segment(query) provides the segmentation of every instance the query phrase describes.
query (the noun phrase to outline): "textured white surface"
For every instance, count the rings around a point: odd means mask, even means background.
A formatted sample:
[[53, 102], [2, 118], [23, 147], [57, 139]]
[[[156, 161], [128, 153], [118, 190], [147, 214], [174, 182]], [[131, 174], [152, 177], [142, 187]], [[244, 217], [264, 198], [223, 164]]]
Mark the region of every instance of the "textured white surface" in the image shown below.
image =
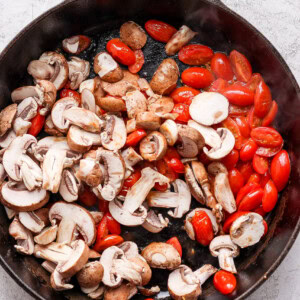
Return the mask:
[[[287, 62], [299, 83], [300, 80], [300, 53], [299, 49], [300, 45], [300, 0], [223, 0], [223, 2], [250, 22], [268, 38], [282, 55]], [[299, 236], [293, 247], [283, 262], [271, 277], [251, 296], [247, 299], [254, 300], [295, 300], [300, 299], [300, 238]], [[46, 10], [63, 1], [60, 0], [0, 0], [0, 50], [2, 50], [13, 37], [27, 24]], [[8, 276], [4, 270], [0, 266], [0, 300], [6, 299], [22, 300], [33, 299], [25, 292]]]

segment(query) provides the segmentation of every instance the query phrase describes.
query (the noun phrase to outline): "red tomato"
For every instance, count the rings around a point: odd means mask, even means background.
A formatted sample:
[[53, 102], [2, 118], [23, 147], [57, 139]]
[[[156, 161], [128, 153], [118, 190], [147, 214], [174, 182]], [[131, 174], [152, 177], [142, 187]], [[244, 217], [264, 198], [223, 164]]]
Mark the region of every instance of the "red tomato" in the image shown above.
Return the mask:
[[165, 176], [169, 178], [170, 182], [172, 182], [178, 178], [178, 174], [171, 168], [169, 166], [165, 160], [163, 159], [156, 162], [156, 165], [158, 172]]
[[278, 111], [278, 106], [276, 102], [276, 101], [273, 100], [271, 107], [269, 111], [263, 119], [262, 122], [262, 126], [267, 126], [271, 125], [276, 116], [276, 115]]
[[255, 115], [254, 110], [254, 105], [250, 110], [247, 117], [248, 122], [251, 129], [254, 128], [258, 127], [262, 125], [262, 119], [261, 119]]
[[177, 113], [178, 115], [178, 117], [174, 120], [180, 122], [187, 123], [191, 118], [189, 112], [189, 106], [185, 104], [181, 103], [176, 103], [178, 104], [175, 104], [173, 109], [172, 112], [173, 113]]
[[141, 175], [141, 171], [139, 169], [135, 169], [133, 173], [127, 178], [125, 180], [123, 184], [122, 190], [121, 190], [119, 194], [123, 196], [126, 196], [127, 193], [130, 188], [140, 179]]
[[179, 160], [181, 159], [181, 157], [177, 150], [175, 149], [177, 148], [172, 147], [168, 147], [166, 153], [164, 157], [165, 160], [172, 160], [170, 159], [175, 158]]
[[166, 243], [172, 245], [179, 253], [181, 258], [182, 256], [182, 247], [177, 237], [173, 237], [171, 238], [167, 241], [166, 242]]
[[265, 228], [263, 236], [265, 236], [267, 234], [268, 230], [268, 225], [265, 220], [263, 220], [264, 230]]
[[260, 188], [256, 188], [247, 194], [241, 201], [238, 207], [238, 211], [251, 211], [257, 208], [261, 205], [264, 193], [263, 189], [259, 187]]
[[77, 101], [80, 106], [81, 102], [81, 97], [79, 93], [73, 90], [68, 88], [65, 88], [61, 90], [60, 94], [60, 98], [69, 97], [71, 97]]
[[93, 206], [98, 202], [98, 198], [97, 197], [89, 188], [85, 186], [83, 190], [84, 191], [79, 194], [79, 201], [85, 205], [89, 207]]
[[240, 151], [240, 159], [243, 161], [247, 161], [252, 159], [255, 154], [258, 147], [251, 137], [246, 143], [244, 143]]
[[225, 295], [228, 294], [232, 293], [235, 290], [236, 286], [236, 280], [235, 276], [231, 273], [223, 270], [221, 270], [216, 273], [215, 273], [213, 281], [214, 285], [215, 288], [221, 293]]
[[215, 53], [211, 60], [211, 69], [214, 75], [218, 78], [222, 78], [228, 81], [233, 79], [233, 75], [234, 75], [231, 67], [230, 62], [228, 58], [225, 54], [221, 53]]
[[237, 169], [241, 172], [244, 178], [244, 182], [247, 182], [250, 177], [253, 173], [252, 163], [248, 161], [246, 162], [242, 162], [240, 161], [237, 165]]
[[255, 154], [253, 158], [253, 167], [255, 171], [259, 174], [263, 175], [264, 174], [268, 171], [269, 167], [269, 163], [267, 158], [260, 156], [256, 154]]
[[261, 180], [261, 175], [256, 173], [252, 174], [248, 180], [247, 184], [248, 183], [255, 183], [260, 184]]
[[262, 175], [260, 183], [260, 184], [263, 189], [266, 184], [271, 178], [271, 176], [269, 170], [264, 174]]
[[278, 194], [277, 189], [273, 181], [271, 180], [269, 180], [266, 184], [264, 188], [264, 194], [262, 200], [262, 205], [263, 209], [265, 212], [269, 212], [272, 211], [276, 204], [278, 199]]
[[238, 218], [243, 215], [249, 213], [246, 211], [239, 211], [235, 212], [227, 217], [224, 223], [223, 228], [224, 233], [228, 233], [233, 222]]
[[143, 129], [138, 129], [128, 135], [126, 140], [126, 144], [124, 144], [128, 147], [135, 147], [147, 134], [145, 130]]
[[243, 138], [241, 134], [238, 125], [237, 127], [237, 123], [231, 118], [229, 117], [222, 122], [222, 126], [223, 126], [231, 131], [235, 138], [235, 148], [237, 149], [241, 149], [243, 141]]
[[235, 121], [238, 126], [241, 133], [243, 137], [248, 138], [250, 135], [250, 128], [246, 117], [242, 116], [238, 117], [237, 118], [236, 116]]
[[206, 166], [211, 163], [211, 161], [204, 152], [201, 152], [198, 156], [199, 161], [201, 162]]
[[172, 168], [176, 173], [185, 173], [185, 169], [184, 164], [181, 162], [182, 161], [176, 158], [172, 158], [171, 160], [167, 160], [167, 162], [168, 166]]
[[135, 56], [134, 52], [124, 43], [119, 39], [118, 38], [114, 38], [107, 43], [106, 47], [107, 51], [111, 54], [114, 59], [120, 63], [128, 66], [134, 64], [136, 59]]
[[94, 244], [93, 250], [97, 251], [98, 252], [102, 251], [112, 246], [115, 246], [120, 244], [125, 240], [120, 236], [115, 234], [112, 234], [108, 235], [101, 240], [97, 240], [95, 246]]
[[154, 186], [154, 188], [158, 191], [164, 192], [168, 189], [168, 185], [167, 183], [163, 184], [160, 184], [156, 182]]
[[238, 80], [244, 82], [248, 82], [250, 79], [252, 75], [252, 68], [248, 60], [244, 55], [239, 52], [235, 50], [234, 50], [230, 52], [229, 58], [231, 63], [232, 69], [237, 79]]
[[208, 87], [213, 82], [214, 78], [211, 72], [207, 69], [199, 67], [192, 67], [183, 71], [181, 75], [182, 82], [188, 86], [198, 89]]
[[145, 28], [148, 34], [154, 39], [161, 42], [167, 43], [170, 39], [177, 31], [174, 27], [164, 22], [156, 20], [148, 20], [145, 24]]
[[238, 207], [240, 203], [245, 196], [249, 193], [255, 189], [260, 187], [260, 185], [256, 183], [250, 182], [252, 183], [248, 183], [242, 188], [241, 188], [237, 195], [236, 200], [236, 204]]
[[278, 153], [279, 153], [283, 146], [283, 140], [282, 143], [280, 146], [276, 147], [258, 147], [257, 152], [256, 150], [256, 154], [257, 154], [264, 157], [270, 157], [274, 156]]
[[233, 149], [229, 154], [222, 159], [222, 163], [226, 166], [227, 170], [232, 170], [230, 169], [234, 168], [237, 163], [239, 159], [239, 152], [237, 150]]
[[222, 94], [226, 97], [231, 104], [242, 106], [248, 106], [253, 104], [254, 102], [254, 93], [245, 86], [239, 85], [231, 85], [223, 90]]
[[121, 233], [121, 227], [119, 223], [111, 216], [110, 212], [107, 212], [105, 216], [106, 216], [107, 220], [107, 226], [108, 230], [111, 234], [115, 234], [120, 235]]
[[107, 217], [108, 216], [104, 215], [99, 224], [97, 230], [97, 236], [96, 240], [97, 242], [101, 240], [106, 236], [108, 235], [107, 218]]
[[209, 89], [209, 92], [215, 92], [222, 93], [223, 90], [229, 86], [228, 82], [225, 80], [221, 78], [219, 78], [213, 82]]
[[291, 169], [289, 156], [286, 150], [282, 150], [274, 157], [271, 163], [271, 166], [270, 171], [272, 179], [279, 192], [283, 190], [286, 185], [288, 181]]
[[269, 87], [264, 83], [266, 82], [262, 81], [258, 84], [256, 91], [255, 90], [254, 103], [254, 112], [258, 117], [262, 118], [266, 116], [270, 109], [272, 104], [272, 98], [271, 93]]
[[258, 128], [254, 128], [251, 132], [251, 136], [258, 146], [265, 147], [269, 148], [268, 147], [272, 148], [280, 146], [282, 144], [283, 140], [280, 134], [275, 129], [268, 127], [256, 127]]
[[196, 240], [201, 244], [204, 246], [208, 246], [214, 237], [213, 227], [211, 221], [209, 217], [205, 211], [196, 211], [194, 216], [191, 221], [192, 224], [195, 232]]
[[45, 122], [45, 116], [42, 115], [38, 112], [36, 116], [32, 119], [31, 120], [31, 125], [27, 133], [33, 135], [33, 136], [37, 136], [39, 134], [43, 127]]
[[192, 101], [193, 98], [201, 92], [197, 90], [190, 87], [184, 86], [182, 87], [176, 88], [171, 94], [170, 96], [172, 97], [175, 103], [184, 103], [189, 105]]
[[213, 50], [210, 48], [206, 46], [197, 44], [194, 44], [185, 46], [179, 51], [178, 56], [179, 60], [186, 64], [191, 65], [202, 65], [209, 62], [213, 56]]
[[135, 59], [135, 63], [131, 65], [128, 66], [128, 70], [132, 73], [138, 73], [142, 68], [144, 64], [145, 60], [144, 61], [144, 56], [142, 50], [136, 50], [134, 51]]
[[252, 91], [255, 92], [256, 89], [259, 83], [263, 80], [262, 76], [258, 73], [253, 73], [249, 81], [248, 81], [246, 86]]
[[263, 210], [262, 206], [261, 206], [257, 208], [252, 212], [254, 212], [262, 216], [263, 218], [266, 214], [267, 213]]
[[251, 108], [251, 106], [246, 106], [242, 107], [237, 105], [230, 104], [229, 107], [229, 116], [233, 117], [242, 116], [247, 116]]
[[242, 174], [235, 168], [234, 168], [228, 172], [228, 177], [231, 189], [234, 195], [236, 195], [243, 186], [244, 184], [244, 179]]

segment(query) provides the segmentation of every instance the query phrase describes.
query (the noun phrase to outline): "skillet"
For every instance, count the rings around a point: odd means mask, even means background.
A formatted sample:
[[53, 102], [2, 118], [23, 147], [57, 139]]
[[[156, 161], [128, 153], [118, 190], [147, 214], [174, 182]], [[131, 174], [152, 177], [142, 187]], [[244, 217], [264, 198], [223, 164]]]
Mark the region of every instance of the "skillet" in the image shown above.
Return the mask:
[[[250, 61], [255, 72], [260, 72], [277, 100], [280, 109], [275, 124], [285, 140], [285, 147], [290, 154], [292, 170], [289, 184], [281, 194], [279, 204], [268, 217], [269, 231], [267, 235], [260, 243], [243, 251], [236, 263], [238, 270], [238, 288], [230, 297], [222, 296], [214, 290], [211, 279], [203, 286], [203, 298], [211, 300], [220, 299], [243, 299], [253, 292], [263, 282], [267, 279], [285, 257], [296, 238], [300, 228], [299, 176], [297, 168], [300, 163], [300, 133], [298, 129], [300, 122], [300, 94], [299, 87], [289, 69], [276, 49], [253, 27], [245, 20], [231, 11], [218, 1], [197, 0], [69, 0], [51, 9], [28, 25], [6, 48], [0, 56], [0, 104], [2, 108], [9, 104], [11, 91], [17, 87], [32, 83], [26, 72], [27, 64], [45, 51], [55, 49], [63, 38], [76, 34], [95, 36], [92, 45], [85, 55], [87, 59], [103, 49], [106, 41], [118, 34], [118, 29], [123, 22], [133, 20], [141, 25], [150, 18], [161, 19], [177, 27], [186, 24], [199, 33], [196, 41], [204, 44], [216, 50], [228, 53], [233, 48], [245, 54]], [[56, 293], [48, 286], [49, 277], [35, 258], [22, 256], [13, 249], [14, 240], [8, 236], [8, 221], [2, 206], [0, 212], [0, 263], [13, 278], [32, 296], [37, 299], [86, 299], [78, 290], [64, 295]], [[124, 239], [132, 239], [140, 246], [144, 246], [151, 241], [164, 241], [176, 234], [184, 247], [184, 262], [194, 269], [205, 263], [216, 264], [216, 259], [212, 258], [206, 249], [198, 247], [192, 251], [194, 246], [181, 229], [178, 221], [169, 230], [155, 235], [146, 233], [142, 228], [124, 231]], [[146, 62], [140, 76], [150, 79], [154, 71], [164, 57], [163, 46], [149, 39], [145, 51]], [[168, 272], [154, 272], [154, 283], [166, 282]], [[167, 293], [163, 292], [156, 297], [162, 299], [169, 297]], [[145, 298], [136, 295], [134, 299]]]

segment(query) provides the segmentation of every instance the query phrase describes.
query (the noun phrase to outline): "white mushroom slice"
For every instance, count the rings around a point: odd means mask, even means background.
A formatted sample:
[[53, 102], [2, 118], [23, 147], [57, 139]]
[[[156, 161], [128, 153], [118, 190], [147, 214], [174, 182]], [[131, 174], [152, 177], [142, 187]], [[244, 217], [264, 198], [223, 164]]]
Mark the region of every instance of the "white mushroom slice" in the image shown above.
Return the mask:
[[229, 272], [233, 273], [237, 273], [234, 262], [234, 258], [239, 255], [239, 250], [238, 246], [233, 243], [230, 237], [230, 235], [222, 235], [214, 238], [211, 242], [209, 246], [209, 248], [211, 253], [214, 257], [218, 257], [219, 263], [220, 268]]
[[203, 149], [204, 152], [210, 159], [217, 160], [222, 158], [229, 154], [234, 147], [235, 143], [235, 139], [231, 131], [226, 128], [218, 128], [217, 131], [221, 139], [221, 144], [219, 148], [211, 148], [209, 151], [205, 146]]
[[13, 125], [13, 129], [15, 132], [17, 136], [21, 136], [27, 133], [27, 132], [31, 126], [31, 122], [23, 120], [22, 118], [18, 117], [14, 120]]
[[156, 214], [153, 210], [149, 210], [146, 218], [144, 224], [143, 222], [142, 227], [150, 232], [155, 233], [157, 233], [161, 231], [165, 228], [168, 227], [169, 221], [169, 219], [168, 218], [164, 218], [161, 214], [156, 215]]
[[194, 270], [194, 274], [199, 281], [201, 286], [202, 285], [203, 285], [207, 279], [218, 271], [218, 269], [213, 266], [209, 264], [206, 264], [204, 265], [195, 271]]
[[0, 113], [0, 137], [4, 136], [7, 131], [12, 127], [12, 124], [14, 119], [17, 114], [17, 104], [11, 104], [3, 109]]
[[88, 159], [81, 159], [79, 164], [79, 168], [77, 172], [76, 173], [76, 177], [82, 181], [83, 181], [88, 185], [92, 187], [95, 187], [102, 183], [103, 179], [103, 175], [102, 171], [101, 166], [99, 163], [92, 159], [86, 158]]
[[106, 300], [123, 299], [131, 299], [138, 291], [136, 286], [130, 283], [122, 283], [121, 285], [115, 288], [108, 288], [105, 292], [104, 297]]
[[81, 107], [85, 109], [89, 110], [95, 113], [96, 113], [96, 105], [95, 98], [93, 94], [90, 90], [86, 89], [84, 89], [81, 94]]
[[198, 34], [197, 32], [193, 32], [190, 28], [185, 25], [184, 25], [180, 27], [180, 28], [170, 39], [166, 45], [165, 47], [166, 53], [168, 56], [174, 55], [184, 46], [190, 42], [194, 37], [194, 36]]
[[51, 285], [54, 290], [59, 291], [69, 290], [73, 288], [74, 286], [71, 284], [66, 283], [71, 279], [63, 277], [62, 274], [61, 274], [55, 269], [53, 273], [51, 275], [50, 279]]
[[125, 178], [126, 178], [130, 176], [132, 171], [133, 171], [133, 166], [135, 165], [139, 162], [143, 160], [143, 158], [131, 147], [129, 147], [123, 151], [122, 152], [121, 154], [124, 160], [126, 168]]
[[24, 86], [22, 87], [16, 88], [11, 94], [11, 96], [12, 102], [17, 103], [21, 103], [21, 101], [27, 98], [31, 98], [32, 97], [36, 100], [41, 96], [39, 93], [38, 89], [37, 91], [37, 86]]
[[8, 219], [12, 219], [16, 216], [17, 212], [5, 206], [4, 206]]
[[53, 273], [56, 267], [56, 264], [52, 262], [48, 261], [45, 261], [41, 264], [43, 268], [51, 274], [52, 273]]
[[86, 89], [90, 90], [93, 94], [96, 87], [95, 80], [95, 78], [92, 79], [88, 79], [82, 82], [79, 87], [79, 92], [81, 94], [85, 88]]
[[262, 216], [256, 213], [248, 213], [236, 219], [232, 224], [230, 228], [230, 236], [232, 241], [237, 245], [242, 248], [248, 247], [253, 245], [259, 242], [261, 238], [264, 234], [265, 229]]
[[15, 134], [14, 130], [10, 129], [12, 130], [8, 130], [4, 136], [0, 137], [0, 147], [3, 148], [8, 148], [11, 142], [16, 138], [16, 134]]
[[172, 120], [167, 120], [160, 126], [159, 130], [165, 137], [167, 142], [169, 146], [173, 146], [176, 142], [178, 138], [178, 128], [176, 123]]
[[2, 185], [1, 190], [1, 202], [7, 207], [19, 212], [22, 211], [32, 211], [42, 207], [47, 203], [49, 199], [49, 195], [46, 190], [42, 189], [30, 191], [28, 191], [24, 185], [19, 183], [13, 182], [7, 182]]
[[95, 222], [91, 214], [87, 210], [82, 207], [78, 205], [59, 201], [54, 204], [51, 208], [49, 212], [49, 218], [53, 226], [56, 222], [56, 220], [62, 221], [64, 219], [69, 220], [73, 220], [76, 225], [76, 230], [78, 230], [82, 236], [84, 240], [88, 246], [92, 245], [94, 242], [96, 237], [96, 233]]
[[75, 238], [76, 222], [71, 219], [69, 219], [63, 218], [60, 222], [58, 228], [57, 237], [56, 242], [60, 243], [64, 243], [69, 244]]
[[138, 90], [134, 90], [134, 91], [127, 92], [125, 97], [124, 95], [123, 99], [125, 100], [127, 113], [129, 118], [135, 118], [139, 112], [145, 112], [147, 109], [147, 102], [146, 98], [143, 93]]
[[158, 285], [156, 286], [152, 286], [151, 288], [147, 288], [139, 286], [138, 289], [140, 293], [144, 296], [150, 297], [153, 296], [157, 295], [160, 291], [161, 291], [159, 286]]
[[24, 226], [32, 232], [37, 233], [41, 232], [44, 227], [45, 227], [45, 223], [39, 217], [35, 212], [20, 212], [19, 215], [19, 219], [23, 226]]
[[77, 200], [79, 192], [80, 184], [77, 179], [72, 170], [65, 169], [62, 173], [62, 176], [59, 188], [59, 192], [63, 199], [68, 202], [73, 202]]
[[221, 122], [227, 118], [228, 114], [229, 103], [226, 97], [221, 94], [213, 92], [204, 92], [195, 96], [189, 108], [190, 115], [193, 120], [201, 124], [206, 126], [210, 126]]
[[127, 134], [128, 134], [136, 130], [137, 128], [136, 124], [136, 120], [134, 119], [130, 119], [128, 120], [127, 120], [126, 124], [126, 128]]
[[90, 212], [95, 222], [96, 227], [101, 221], [104, 215], [104, 213], [99, 211], [92, 211]]
[[105, 129], [101, 132], [101, 136], [102, 146], [105, 148], [109, 150], [113, 150], [115, 151], [120, 149], [125, 145], [126, 141], [127, 134], [126, 131], [126, 127], [123, 119], [114, 115], [107, 115], [106, 118]]
[[146, 112], [141, 112], [137, 113], [136, 118], [135, 116], [136, 121], [136, 125], [138, 128], [142, 128], [148, 130], [158, 130], [160, 127], [161, 122], [160, 118], [156, 113], [149, 111], [144, 111]]
[[38, 96], [39, 97], [35, 98], [37, 103], [40, 107], [39, 113], [42, 115], [46, 115], [52, 108], [56, 100], [57, 90], [54, 84], [51, 82], [47, 80], [41, 80], [36, 84], [36, 89]]
[[34, 254], [37, 258], [41, 258], [47, 260], [56, 264], [66, 261], [72, 252], [72, 248], [64, 243], [57, 243], [53, 242], [51, 243], [46, 245], [42, 245], [36, 244], [34, 248]]
[[126, 241], [121, 244], [117, 246], [124, 252], [124, 254], [127, 259], [134, 258], [138, 256], [139, 256], [139, 252], [137, 244], [131, 241]]
[[45, 121], [44, 130], [47, 134], [54, 136], [63, 136], [63, 133], [61, 132], [55, 127], [53, 122], [52, 121], [51, 115], [52, 114], [48, 115]]
[[15, 217], [12, 223], [10, 224], [9, 229], [9, 234], [16, 240], [17, 244], [17, 245], [14, 246], [17, 251], [23, 254], [28, 255], [32, 255], [34, 251], [34, 245], [32, 233], [26, 228], [22, 225], [18, 218], [19, 217]]
[[21, 102], [18, 104], [17, 111], [17, 117], [19, 117], [26, 121], [28, 121], [35, 117], [37, 113], [38, 107], [38, 105], [36, 101], [33, 97], [29, 97], [27, 98], [26, 98]]
[[88, 294], [88, 297], [92, 299], [98, 299], [96, 300], [102, 299], [105, 293], [105, 287], [104, 285], [100, 285], [95, 291]]
[[47, 245], [55, 241], [57, 234], [57, 225], [52, 225], [54, 226], [44, 228], [39, 234], [34, 237], [35, 244], [36, 243], [40, 245]]
[[147, 96], [152, 98], [153, 101], [155, 97], [155, 101], [161, 98], [161, 96], [160, 95], [156, 95], [153, 91], [150, 85], [146, 79], [144, 78], [139, 78], [137, 82], [139, 87], [141, 91], [145, 92]]
[[69, 109], [73, 107], [77, 107], [78, 103], [74, 98], [70, 97], [66, 97], [57, 101], [54, 105], [52, 109], [51, 114], [52, 121], [55, 127], [59, 130], [64, 133], [68, 130], [70, 123], [64, 116], [64, 112]]
[[68, 62], [69, 72], [70, 88], [74, 90], [77, 90], [82, 82], [89, 76], [90, 72], [90, 64], [89, 62], [78, 57], [71, 57], [71, 61]]

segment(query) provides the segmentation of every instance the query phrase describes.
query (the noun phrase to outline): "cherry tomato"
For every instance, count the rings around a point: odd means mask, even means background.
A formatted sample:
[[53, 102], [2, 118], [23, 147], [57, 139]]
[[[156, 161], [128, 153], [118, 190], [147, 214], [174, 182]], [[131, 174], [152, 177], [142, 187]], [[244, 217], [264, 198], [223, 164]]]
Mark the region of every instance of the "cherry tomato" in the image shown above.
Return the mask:
[[97, 236], [96, 240], [97, 242], [101, 240], [106, 236], [108, 235], [107, 218], [107, 217], [108, 216], [104, 215], [99, 224], [97, 230]]
[[177, 173], [171, 168], [169, 166], [165, 160], [163, 159], [156, 162], [156, 165], [158, 172], [165, 176], [169, 178], [170, 182], [172, 182], [178, 178], [178, 173]]
[[263, 120], [255, 115], [254, 111], [254, 107], [252, 107], [248, 113], [247, 119], [248, 121], [248, 123], [251, 129], [254, 128], [259, 127], [263, 124], [262, 123]]
[[236, 200], [236, 204], [238, 207], [240, 203], [245, 196], [249, 193], [255, 189], [260, 187], [260, 185], [256, 183], [252, 182], [251, 183], [247, 183], [244, 187], [241, 188], [237, 195]]
[[235, 148], [237, 149], [241, 149], [243, 141], [243, 138], [241, 134], [238, 125], [237, 127], [237, 123], [231, 118], [229, 117], [222, 122], [222, 126], [223, 126], [231, 131], [235, 138]]
[[244, 178], [244, 182], [247, 182], [250, 177], [253, 173], [252, 163], [249, 161], [244, 162], [240, 161], [237, 165], [236, 167], [242, 174]]
[[97, 240], [95, 246], [94, 244], [93, 250], [97, 251], [98, 252], [102, 251], [112, 246], [115, 246], [120, 244], [125, 240], [120, 236], [115, 234], [112, 234], [108, 235], [101, 240]]
[[214, 237], [213, 227], [211, 221], [209, 217], [205, 211], [196, 211], [194, 216], [191, 221], [192, 224], [195, 232], [196, 240], [201, 244], [204, 246], [208, 246]]
[[263, 218], [266, 214], [267, 213], [263, 210], [262, 206], [261, 206], [257, 208], [252, 212], [254, 212], [262, 216]]
[[215, 273], [213, 281], [214, 285], [215, 288], [221, 293], [225, 295], [228, 294], [232, 293], [235, 290], [236, 286], [236, 280], [235, 276], [231, 273], [223, 270], [221, 270], [216, 273]]
[[237, 105], [230, 104], [229, 107], [229, 116], [231, 117], [244, 116], [248, 116], [249, 112], [251, 108], [251, 106], [246, 106], [242, 107]]
[[271, 148], [279, 146], [282, 144], [283, 140], [280, 134], [275, 129], [268, 127], [256, 127], [258, 128], [254, 128], [251, 132], [251, 136], [258, 146], [265, 147], [269, 147]]
[[141, 175], [141, 171], [139, 169], [135, 169], [133, 173], [127, 178], [125, 180], [123, 184], [122, 190], [121, 190], [119, 194], [123, 196], [126, 196], [127, 193], [130, 188], [140, 179]]
[[184, 164], [181, 162], [182, 161], [176, 158], [171, 158], [173, 159], [167, 160], [167, 162], [168, 166], [173, 169], [174, 172], [179, 173], [185, 173], [185, 169]]
[[121, 233], [121, 227], [119, 223], [111, 216], [110, 212], [107, 212], [105, 216], [106, 216], [107, 220], [107, 226], [108, 230], [111, 234], [115, 234], [120, 235]]
[[282, 140], [282, 144], [276, 147], [258, 147], [256, 154], [257, 154], [264, 157], [270, 157], [274, 156], [278, 153], [279, 153], [283, 146], [283, 142]]
[[174, 27], [164, 22], [156, 20], [148, 20], [145, 24], [145, 28], [148, 34], [154, 39], [161, 42], [167, 43], [170, 39], [177, 31]]
[[189, 106], [185, 104], [181, 103], [176, 103], [178, 104], [175, 104], [173, 109], [172, 112], [173, 113], [177, 113], [178, 115], [175, 121], [184, 122], [182, 123], [187, 123], [191, 118], [189, 112]]
[[197, 44], [194, 44], [185, 46], [179, 51], [178, 56], [179, 60], [186, 64], [191, 65], [202, 65], [209, 62], [213, 56], [213, 52], [212, 49], [206, 46]]
[[266, 173], [261, 176], [261, 179], [260, 184], [262, 188], [264, 188], [266, 184], [271, 178], [271, 176], [269, 171], [269, 169]]
[[128, 147], [135, 147], [147, 134], [145, 130], [143, 129], [138, 129], [128, 135], [126, 140], [126, 144], [124, 144]]
[[271, 180], [269, 180], [266, 184], [264, 188], [264, 194], [262, 200], [262, 205], [263, 209], [265, 212], [269, 212], [272, 211], [276, 204], [278, 199], [278, 194], [277, 189], [273, 181]]
[[258, 73], [253, 73], [250, 79], [247, 83], [246, 85], [251, 91], [255, 92], [256, 89], [259, 83], [263, 80], [262, 76]]
[[269, 87], [264, 83], [266, 82], [262, 81], [258, 84], [256, 91], [255, 90], [254, 103], [254, 112], [258, 117], [262, 118], [266, 116], [270, 109], [272, 104], [272, 98], [271, 93]]
[[268, 171], [269, 167], [269, 163], [267, 158], [260, 156], [256, 154], [255, 154], [253, 158], [253, 168], [257, 173], [262, 175], [266, 173]]
[[189, 105], [192, 101], [193, 98], [201, 92], [193, 88], [185, 86], [182, 87], [176, 88], [171, 94], [170, 96], [172, 97], [175, 103], [184, 103]]
[[272, 179], [279, 192], [283, 190], [286, 185], [288, 181], [291, 169], [289, 156], [286, 150], [282, 150], [274, 157], [271, 163], [271, 166], [270, 171]]
[[231, 67], [230, 62], [228, 58], [225, 54], [221, 53], [215, 53], [211, 60], [211, 69], [214, 75], [218, 78], [222, 78], [228, 81], [233, 79], [233, 75], [234, 75]]
[[263, 219], [264, 230], [265, 228], [263, 236], [265, 236], [267, 234], [268, 230], [268, 225], [266, 221], [264, 220]]
[[231, 85], [223, 90], [222, 94], [226, 97], [231, 104], [242, 106], [248, 106], [253, 104], [254, 102], [254, 93], [245, 86], [239, 85]]
[[229, 57], [232, 68], [233, 71], [237, 79], [238, 80], [244, 82], [248, 82], [250, 79], [252, 75], [252, 68], [248, 60], [244, 55], [239, 52], [235, 50], [234, 50], [230, 53]]
[[105, 200], [99, 199], [98, 202], [98, 208], [100, 212], [106, 213], [108, 210], [108, 208], [109, 202]]
[[168, 189], [168, 185], [167, 183], [163, 184], [159, 184], [157, 181], [154, 186], [154, 188], [158, 191], [164, 192]]
[[118, 38], [114, 38], [107, 43], [106, 47], [107, 51], [111, 54], [114, 59], [120, 63], [128, 66], [134, 64], [136, 59], [134, 52], [124, 43], [119, 39]]
[[42, 115], [38, 112], [36, 116], [32, 119], [31, 120], [31, 125], [27, 133], [33, 135], [33, 136], [37, 136], [39, 134], [43, 127], [45, 122], [45, 116]]
[[228, 233], [233, 222], [241, 216], [250, 212], [245, 211], [238, 211], [236, 212], [235, 212], [227, 217], [224, 223], [223, 228], [224, 233]]
[[214, 78], [211, 72], [207, 69], [199, 67], [192, 67], [183, 71], [181, 75], [182, 82], [188, 86], [198, 89], [208, 87], [213, 82]]
[[241, 117], [237, 117], [236, 116], [235, 121], [239, 128], [240, 132], [241, 133], [243, 137], [248, 138], [250, 135], [250, 127], [248, 123], [247, 118], [243, 116], [239, 116]]
[[172, 245], [179, 253], [181, 258], [182, 256], [182, 247], [177, 237], [173, 237], [171, 238], [167, 241], [166, 242], [166, 243]]
[[98, 198], [97, 197], [89, 188], [85, 186], [83, 190], [84, 191], [79, 194], [79, 198], [78, 200], [85, 205], [89, 207], [93, 206], [98, 202]]
[[166, 153], [164, 157], [165, 160], [172, 160], [170, 159], [175, 158], [179, 160], [181, 159], [181, 157], [177, 150], [175, 149], [177, 148], [172, 147], [168, 147]]
[[247, 142], [244, 143], [240, 151], [240, 159], [243, 161], [248, 161], [252, 159], [255, 154], [258, 147], [251, 137]]
[[262, 122], [262, 126], [267, 126], [271, 125], [276, 116], [276, 115], [278, 111], [278, 106], [276, 102], [276, 101], [273, 100], [272, 105], [271, 103], [271, 107], [269, 111], [263, 119]]
[[209, 89], [209, 92], [215, 92], [222, 93], [224, 89], [228, 87], [229, 85], [227, 81], [221, 78], [219, 78], [213, 82]]
[[142, 51], [143, 50], [136, 50], [134, 51], [135, 59], [135, 63], [131, 65], [128, 66], [128, 70], [132, 73], [137, 73], [141, 70], [143, 66], [145, 61], [144, 59], [144, 55]]
[[249, 178], [247, 183], [255, 183], [260, 184], [261, 180], [261, 175], [256, 173], [253, 173]]
[[228, 172], [228, 177], [231, 189], [234, 195], [236, 195], [243, 186], [244, 184], [244, 179], [242, 174], [235, 168], [234, 168]]
[[263, 189], [259, 187], [260, 188], [256, 188], [247, 194], [241, 201], [238, 207], [238, 211], [251, 211], [255, 209], [261, 205], [263, 196], [264, 195], [264, 191]]
[[233, 149], [229, 154], [222, 159], [222, 163], [226, 166], [227, 170], [230, 170], [235, 167], [239, 159], [239, 152], [235, 149]]
[[201, 162], [206, 166], [211, 163], [211, 161], [204, 152], [201, 152], [198, 156], [199, 161]]
[[79, 93], [73, 90], [68, 88], [65, 88], [61, 90], [60, 94], [60, 98], [69, 97], [71, 97], [77, 101], [80, 106], [81, 102], [81, 97]]

